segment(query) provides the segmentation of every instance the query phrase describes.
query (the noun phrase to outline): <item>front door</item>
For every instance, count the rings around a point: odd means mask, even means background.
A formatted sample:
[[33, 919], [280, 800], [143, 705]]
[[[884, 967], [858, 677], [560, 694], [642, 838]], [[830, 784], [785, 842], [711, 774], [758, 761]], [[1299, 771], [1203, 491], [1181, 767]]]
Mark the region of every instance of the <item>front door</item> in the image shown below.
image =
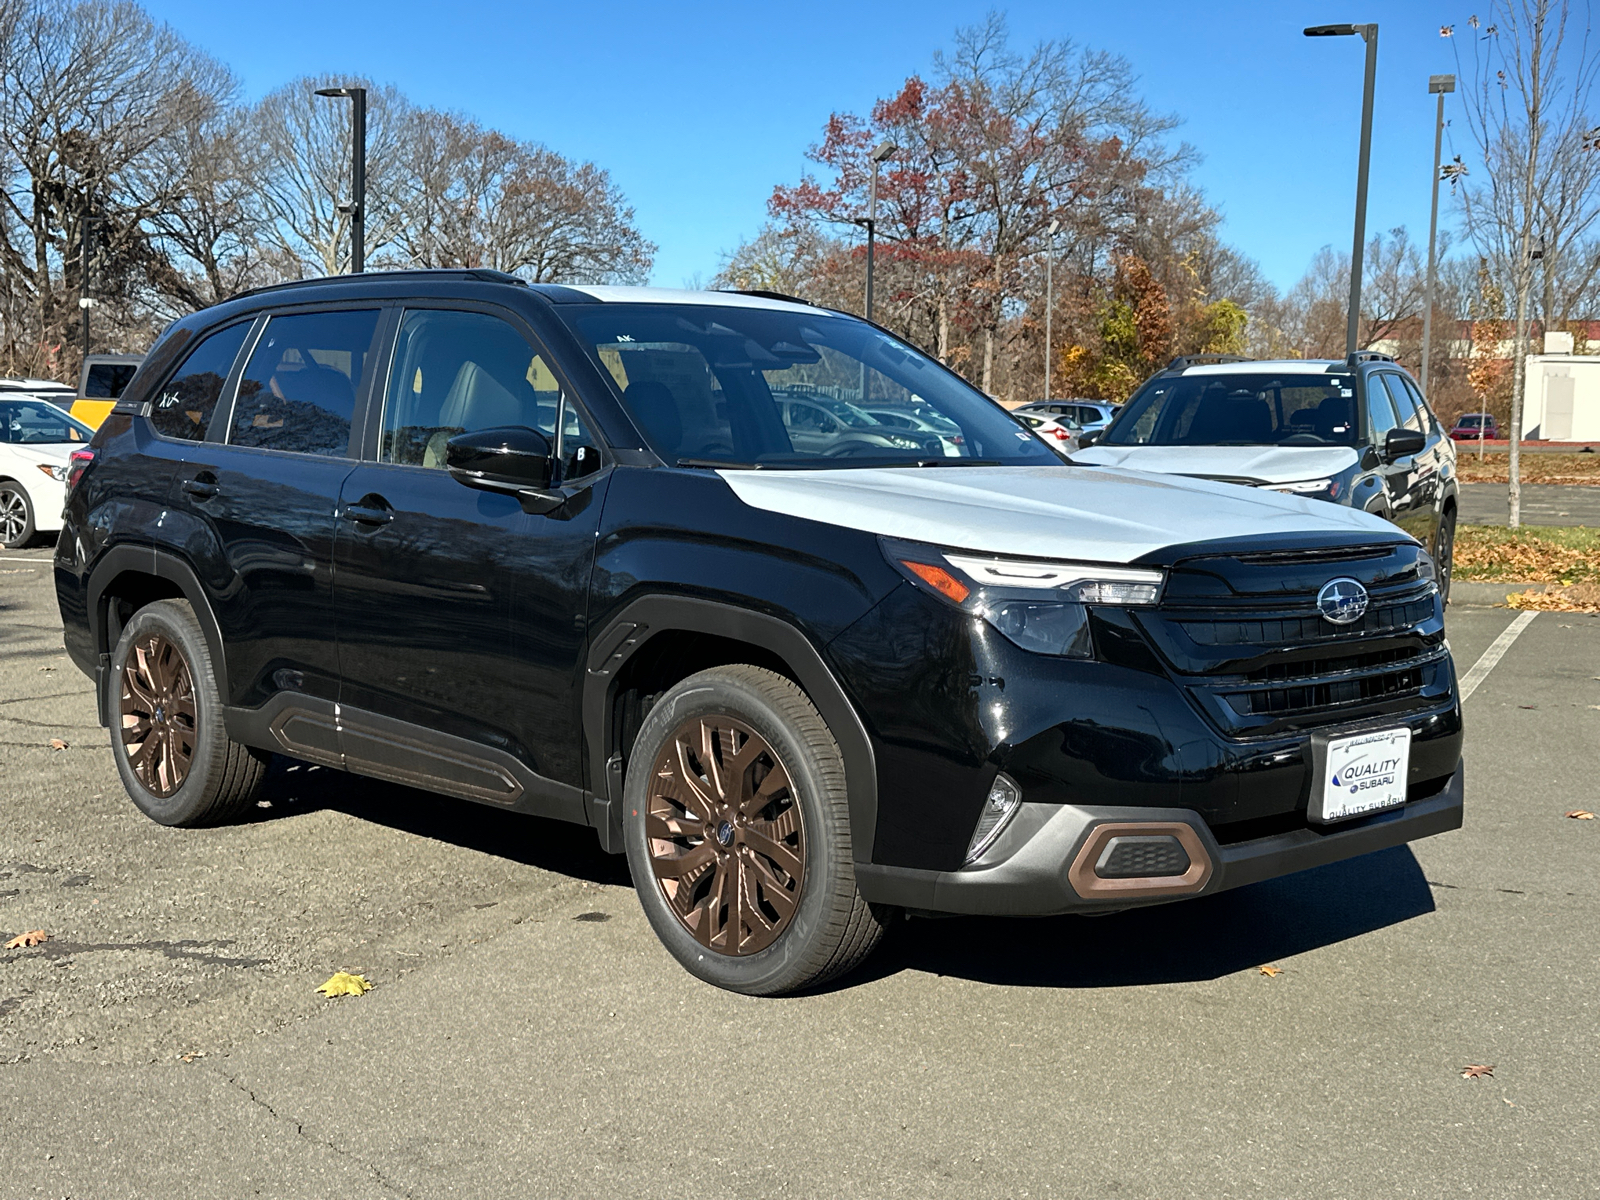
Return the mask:
[[[341, 614], [339, 649], [344, 754], [353, 768], [395, 778], [408, 777], [362, 756], [415, 762], [415, 782], [484, 799], [511, 799], [425, 778], [452, 760], [508, 754], [537, 776], [576, 788], [583, 785], [578, 696], [590, 568], [604, 487], [609, 479], [581, 416], [541, 353], [519, 327], [495, 312], [421, 307], [403, 313], [379, 415], [374, 460], [361, 463], [344, 481], [339, 499], [335, 556], [335, 602]], [[571, 502], [547, 514], [529, 514], [512, 495], [467, 487], [446, 471], [446, 442], [458, 433], [502, 426], [527, 426], [546, 434], [563, 462], [557, 474], [574, 494]], [[373, 738], [351, 734], [363, 713], [399, 723]], [[514, 770], [506, 787], [532, 786]]]
[[1400, 375], [1390, 372], [1378, 372], [1369, 378], [1369, 389], [1375, 391], [1380, 382], [1389, 395], [1398, 427], [1421, 433], [1431, 438], [1423, 450], [1380, 467], [1385, 477], [1385, 486], [1390, 495], [1393, 521], [1425, 546], [1432, 546], [1436, 529], [1437, 509], [1434, 501], [1438, 483], [1439, 452], [1438, 446]]
[[[198, 525], [185, 547], [213, 607], [228, 654], [230, 704], [256, 708], [277, 691], [302, 692], [331, 702], [337, 697], [336, 616], [332, 594], [333, 516], [342, 483], [352, 469], [352, 421], [376, 340], [380, 308], [275, 314], [256, 330], [253, 347], [234, 388], [232, 406], [212, 419], [204, 403], [223, 361], [187, 364], [154, 401], [152, 421], [178, 432], [206, 421], [212, 439], [187, 446], [173, 482], [173, 506]], [[214, 339], [209, 339], [194, 352], [197, 360]]]

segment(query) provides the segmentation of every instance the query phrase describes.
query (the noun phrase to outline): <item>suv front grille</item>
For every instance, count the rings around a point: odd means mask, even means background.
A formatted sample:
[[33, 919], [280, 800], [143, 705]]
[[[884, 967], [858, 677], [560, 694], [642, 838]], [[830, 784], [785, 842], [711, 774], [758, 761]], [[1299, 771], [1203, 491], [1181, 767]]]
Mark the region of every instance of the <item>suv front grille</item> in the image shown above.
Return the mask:
[[[1264, 736], [1433, 707], [1448, 700], [1452, 677], [1448, 651], [1444, 649], [1442, 611], [1435, 588], [1412, 579], [1372, 589], [1371, 605], [1361, 619], [1344, 627], [1330, 623], [1315, 610], [1315, 594], [1180, 599], [1139, 620], [1183, 686], [1224, 732], [1235, 737]], [[1358, 553], [1374, 558], [1370, 548]]]
[[1287, 615], [1251, 620], [1232, 619], [1182, 620], [1179, 625], [1198, 646], [1269, 646], [1341, 639], [1364, 634], [1412, 627], [1425, 620], [1433, 611], [1434, 600], [1430, 595], [1405, 602], [1373, 605], [1358, 623], [1345, 627], [1333, 626], [1319, 615]]

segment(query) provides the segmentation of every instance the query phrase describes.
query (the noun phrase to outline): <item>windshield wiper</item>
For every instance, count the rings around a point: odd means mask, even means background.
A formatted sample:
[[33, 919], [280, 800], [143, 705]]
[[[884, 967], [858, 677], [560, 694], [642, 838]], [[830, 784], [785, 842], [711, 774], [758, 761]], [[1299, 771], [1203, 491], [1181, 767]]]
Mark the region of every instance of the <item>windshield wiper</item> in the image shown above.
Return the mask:
[[676, 467], [716, 469], [762, 470], [763, 464], [751, 462], [717, 460], [701, 458], [678, 458], [675, 462]]

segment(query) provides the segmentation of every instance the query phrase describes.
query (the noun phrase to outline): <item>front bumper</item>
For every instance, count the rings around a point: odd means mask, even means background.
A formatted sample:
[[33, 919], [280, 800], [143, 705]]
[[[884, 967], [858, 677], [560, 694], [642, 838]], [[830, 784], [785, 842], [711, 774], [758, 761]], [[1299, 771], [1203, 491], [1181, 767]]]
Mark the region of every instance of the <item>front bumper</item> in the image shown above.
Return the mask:
[[[956, 871], [936, 871], [856, 863], [858, 887], [868, 901], [926, 911], [981, 915], [1042, 916], [1078, 912], [1101, 912], [1210, 894], [1377, 851], [1461, 827], [1463, 818], [1464, 765], [1460, 763], [1442, 790], [1395, 809], [1325, 829], [1301, 828], [1248, 841], [1220, 845], [1204, 822], [1193, 810], [1024, 804], [993, 847], [978, 862]], [[1082, 887], [1085, 876], [1081, 856], [1103, 826], [1185, 825], [1193, 836], [1182, 841], [1202, 848], [1207, 860], [1188, 876], [1155, 877], [1141, 888], [1083, 896], [1073, 885], [1074, 874]]]

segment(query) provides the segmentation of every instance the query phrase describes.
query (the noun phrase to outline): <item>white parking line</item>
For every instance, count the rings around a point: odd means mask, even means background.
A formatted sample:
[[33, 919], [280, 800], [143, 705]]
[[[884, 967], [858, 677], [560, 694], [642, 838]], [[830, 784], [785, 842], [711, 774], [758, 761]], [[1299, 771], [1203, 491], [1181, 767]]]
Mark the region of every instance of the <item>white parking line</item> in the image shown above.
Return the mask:
[[1538, 616], [1538, 611], [1526, 611], [1517, 616], [1473, 666], [1462, 680], [1460, 686], [1460, 697], [1462, 702], [1469, 698], [1497, 664], [1520, 634]]

